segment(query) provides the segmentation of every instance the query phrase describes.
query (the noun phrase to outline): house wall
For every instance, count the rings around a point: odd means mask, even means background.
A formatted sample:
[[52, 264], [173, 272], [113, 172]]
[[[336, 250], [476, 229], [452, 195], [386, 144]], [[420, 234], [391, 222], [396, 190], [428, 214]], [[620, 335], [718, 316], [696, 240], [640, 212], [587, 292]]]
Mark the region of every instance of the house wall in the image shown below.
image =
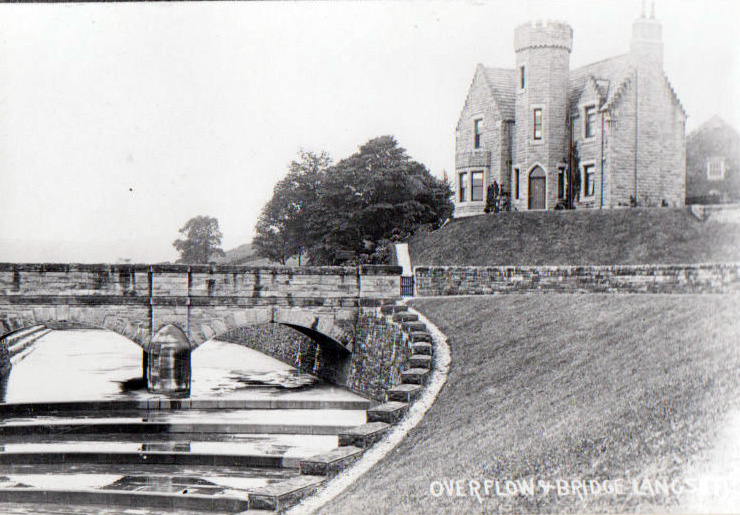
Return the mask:
[[[487, 187], [494, 179], [498, 180], [500, 175], [501, 147], [501, 119], [489, 88], [485, 81], [483, 69], [479, 66], [477, 70], [460, 116], [456, 132], [455, 197], [455, 217], [462, 217], [484, 213], [485, 203], [485, 191]], [[471, 171], [484, 170], [484, 185], [483, 200], [474, 202], [470, 201], [472, 190]], [[474, 149], [474, 119], [482, 119], [481, 126], [482, 132], [480, 149]], [[460, 172], [467, 172], [467, 199], [462, 201], [460, 197]]]

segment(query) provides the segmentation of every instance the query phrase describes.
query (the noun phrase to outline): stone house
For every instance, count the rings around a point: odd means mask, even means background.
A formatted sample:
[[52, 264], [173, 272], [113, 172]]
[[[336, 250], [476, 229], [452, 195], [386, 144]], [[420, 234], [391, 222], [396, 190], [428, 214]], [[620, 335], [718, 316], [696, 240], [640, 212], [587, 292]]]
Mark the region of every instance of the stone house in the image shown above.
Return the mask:
[[720, 118], [715, 116], [696, 129], [687, 136], [686, 153], [687, 157], [686, 168], [686, 204], [710, 204], [740, 202], [740, 136], [736, 130]]
[[644, 14], [633, 23], [630, 52], [571, 70], [569, 63], [574, 31], [568, 24], [560, 22], [525, 24], [515, 29], [514, 44], [516, 67], [510, 70], [477, 65], [456, 129], [455, 200], [457, 218], [484, 212], [487, 187], [495, 181], [511, 195], [512, 208], [519, 210], [550, 210], [563, 203], [569, 190], [573, 192], [574, 208], [607, 208], [637, 204], [642, 206], [685, 205], [685, 112], [663, 69], [662, 25], [652, 16]]

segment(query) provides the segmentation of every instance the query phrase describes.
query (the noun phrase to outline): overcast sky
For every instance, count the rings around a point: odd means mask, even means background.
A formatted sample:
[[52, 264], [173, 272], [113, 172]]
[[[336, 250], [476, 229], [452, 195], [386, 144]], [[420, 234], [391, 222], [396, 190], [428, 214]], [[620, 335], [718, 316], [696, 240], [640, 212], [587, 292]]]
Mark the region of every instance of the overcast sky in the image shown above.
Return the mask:
[[[350, 2], [66, 4], [0, 5], [0, 261], [113, 262], [123, 258], [143, 263], [176, 259], [171, 243], [186, 220], [202, 213], [219, 219], [226, 249], [250, 241], [259, 212], [300, 147], [327, 151], [338, 161], [372, 137], [388, 133], [435, 174], [454, 170], [454, 128], [477, 63], [513, 68], [513, 28], [536, 18], [565, 20], [575, 29], [571, 68], [628, 51], [632, 21], [640, 14], [641, 1], [513, 2]], [[740, 129], [740, 1], [657, 1], [656, 16], [664, 25], [665, 70], [689, 114], [689, 131], [717, 113]]]

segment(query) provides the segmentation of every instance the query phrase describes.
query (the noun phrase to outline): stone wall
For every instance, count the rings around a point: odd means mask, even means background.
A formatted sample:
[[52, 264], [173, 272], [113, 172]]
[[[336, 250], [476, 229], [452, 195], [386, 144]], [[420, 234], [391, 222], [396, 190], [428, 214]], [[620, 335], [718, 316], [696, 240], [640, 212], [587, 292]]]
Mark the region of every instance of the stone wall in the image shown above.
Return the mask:
[[415, 267], [415, 291], [418, 296], [514, 293], [722, 293], [740, 293], [740, 263], [727, 264], [585, 266], [558, 266], [544, 267], [522, 266], [466, 267]]
[[332, 384], [337, 384], [379, 402], [385, 401], [386, 390], [401, 382], [401, 372], [410, 352], [406, 338], [400, 326], [390, 322], [375, 308], [361, 309], [357, 317], [347, 329], [351, 334], [352, 355], [342, 356], [331, 352], [329, 348], [320, 346], [317, 342], [297, 331], [279, 324], [265, 324], [234, 329], [220, 336], [220, 340], [241, 344], [286, 363]]

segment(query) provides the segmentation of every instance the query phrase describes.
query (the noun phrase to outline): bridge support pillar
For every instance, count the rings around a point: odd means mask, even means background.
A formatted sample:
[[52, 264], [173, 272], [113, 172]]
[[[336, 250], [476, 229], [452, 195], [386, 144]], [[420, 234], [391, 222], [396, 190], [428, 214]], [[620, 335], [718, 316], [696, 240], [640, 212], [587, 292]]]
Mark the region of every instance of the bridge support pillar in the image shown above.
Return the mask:
[[190, 395], [191, 379], [191, 351], [187, 336], [178, 328], [172, 325], [167, 325], [158, 331], [152, 339], [145, 357], [147, 388], [152, 393], [174, 396], [186, 396]]

